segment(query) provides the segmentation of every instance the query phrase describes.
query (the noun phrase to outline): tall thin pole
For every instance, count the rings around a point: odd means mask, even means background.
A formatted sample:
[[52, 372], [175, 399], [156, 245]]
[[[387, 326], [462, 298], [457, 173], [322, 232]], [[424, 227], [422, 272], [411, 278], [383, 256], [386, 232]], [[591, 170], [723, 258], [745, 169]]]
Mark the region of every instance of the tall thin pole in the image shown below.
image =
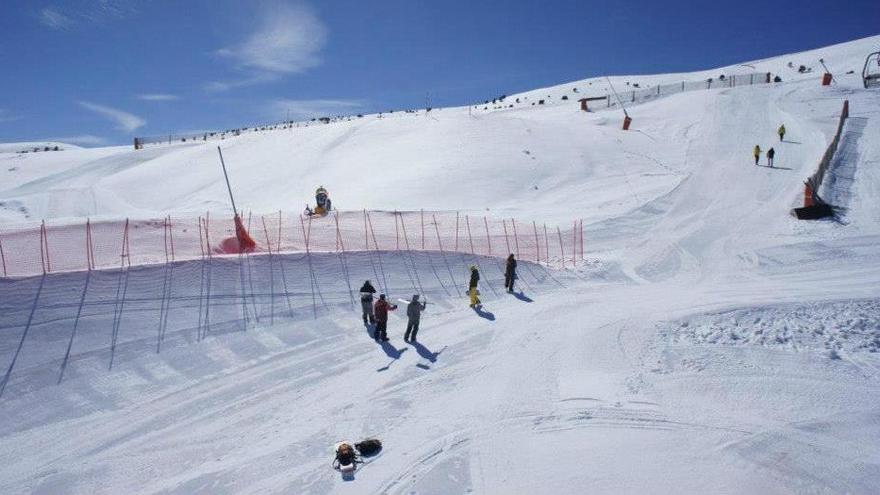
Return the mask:
[[621, 106], [622, 109], [626, 117], [627, 116], [628, 118], [628, 114], [624, 105], [622, 101], [613, 86], [608, 76], [606, 76], [606, 80], [608, 83], [613, 93]]
[[227, 171], [220, 146], [217, 147], [217, 148], [221, 163], [227, 187], [235, 216], [238, 216], [237, 209], [234, 202], [234, 198], [232, 193]]

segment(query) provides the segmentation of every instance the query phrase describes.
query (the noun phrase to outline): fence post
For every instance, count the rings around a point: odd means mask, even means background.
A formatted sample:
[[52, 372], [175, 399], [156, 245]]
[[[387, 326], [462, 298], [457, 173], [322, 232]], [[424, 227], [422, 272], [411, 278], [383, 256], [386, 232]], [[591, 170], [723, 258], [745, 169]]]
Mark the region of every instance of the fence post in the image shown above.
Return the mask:
[[204, 222], [205, 232], [205, 251], [209, 259], [213, 256], [210, 248], [209, 235], [209, 211], [206, 211]]
[[470, 245], [471, 253], [475, 254], [474, 246], [470, 228], [469, 223], [469, 218], [467, 214], [465, 217], [468, 236]]
[[506, 220], [502, 219], [503, 228], [505, 237], [506, 249], [507, 254], [511, 253], [510, 249], [510, 245], [508, 236], [508, 232], [506, 226]]
[[487, 240], [488, 252], [489, 256], [491, 256], [492, 252], [490, 236], [487, 218], [484, 215], [484, 223], [486, 231]]
[[274, 326], [275, 291], [274, 276], [274, 271], [273, 254], [267, 226], [265, 221], [265, 217], [261, 215], [261, 219], [263, 226], [266, 239], [270, 266], [270, 326]]
[[399, 233], [398, 216], [400, 215], [398, 211], [396, 210], [395, 209], [393, 216], [394, 216], [395, 226], [396, 249], [396, 251], [400, 252]]
[[123, 238], [121, 254], [121, 268], [125, 268], [126, 264], [130, 268], [130, 257], [129, 234], [129, 220], [127, 217], [124, 226]]
[[168, 223], [169, 237], [171, 252], [171, 261], [174, 262], [175, 260], [175, 253], [173, 235], [173, 224], [172, 219], [170, 215], [168, 215]]
[[367, 216], [366, 209], [363, 209], [364, 224], [365, 242], [365, 250], [369, 251], [369, 240], [367, 222]]
[[[166, 266], [169, 262], [169, 258], [168, 237], [168, 219], [167, 214], [163, 221], [163, 245], [165, 252], [165, 256]], [[161, 319], [161, 314], [160, 317]]]
[[456, 218], [455, 243], [455, 247], [454, 252], [458, 252], [459, 250], [459, 213], [460, 212], [456, 211]]
[[8, 276], [6, 267], [6, 263], [5, 256], [2, 245], [2, 240], [0, 240], [0, 261], [2, 261], [3, 272], [3, 276], [6, 277]]
[[95, 268], [94, 263], [94, 256], [92, 243], [90, 223], [90, 219], [87, 217], [86, 228], [86, 250], [87, 264], [88, 272]]
[[547, 231], [547, 227], [545, 223], [543, 226], [545, 242], [545, 260], [548, 265], [549, 265], [549, 254], [550, 250], [549, 247], [549, 239]]
[[[537, 230], [535, 221], [533, 221], [533, 227], [536, 244], [536, 262], [540, 264], [540, 246], [538, 232]], [[545, 256], [546, 258], [546, 253]]]
[[557, 231], [559, 239], [560, 251], [561, 252], [562, 268], [565, 268], [565, 257], [564, 252], [563, 241], [560, 228], [557, 225]]
[[520, 251], [518, 241], [518, 236], [516, 226], [516, 221], [512, 217], [511, 221], [513, 229], [514, 235], [516, 253], [516, 257], [520, 259]]
[[281, 248], [282, 234], [282, 211], [283, 210], [279, 209], [278, 216], [278, 229], [276, 247], [276, 251], [280, 252]]
[[422, 209], [420, 210], [421, 232], [421, 248], [423, 252], [425, 249], [425, 239], [424, 218], [424, 210]]
[[[45, 224], [45, 220], [42, 220], [41, 225], [40, 236], [40, 240], [41, 262], [44, 275], [51, 272], [51, 265], [49, 255], [47, 232]], [[45, 249], [45, 255], [43, 254]]]
[[575, 220], [573, 226], [572, 238], [573, 242], [572, 251], [572, 263], [576, 268], [577, 262], [576, 256], [578, 251], [577, 246], [577, 239], [578, 225], [577, 220]]
[[580, 226], [580, 256], [581, 260], [585, 259], [584, 254], [584, 239], [583, 224], [583, 220], [581, 219], [579, 224]]

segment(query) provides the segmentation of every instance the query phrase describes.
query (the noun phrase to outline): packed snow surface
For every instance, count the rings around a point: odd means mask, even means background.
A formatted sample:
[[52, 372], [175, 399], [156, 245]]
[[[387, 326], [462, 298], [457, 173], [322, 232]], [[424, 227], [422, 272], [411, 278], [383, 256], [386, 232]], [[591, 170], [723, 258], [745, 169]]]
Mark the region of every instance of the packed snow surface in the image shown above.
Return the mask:
[[[880, 92], [862, 89], [857, 74], [845, 75], [880, 44], [880, 36], [748, 64], [783, 76], [783, 83], [687, 92], [632, 106], [633, 129], [622, 132], [620, 110], [580, 112], [575, 101], [483, 111], [463, 107], [359, 119], [136, 151], [123, 147], [0, 156], [0, 216], [6, 227], [46, 218], [52, 221], [190, 214], [227, 207], [215, 146], [221, 144], [240, 205], [258, 212], [298, 207], [322, 184], [342, 209], [452, 209], [559, 224], [584, 219], [585, 261], [565, 270], [520, 261], [518, 292], [507, 295], [501, 286], [501, 260], [456, 253], [402, 251], [265, 255], [110, 271], [0, 280], [0, 357], [15, 365], [0, 402], [0, 493], [505, 493], [876, 493], [880, 478]], [[347, 287], [370, 278], [395, 300], [420, 292], [428, 301], [417, 343], [403, 343], [404, 307], [390, 314], [389, 343], [374, 344]], [[835, 220], [803, 222], [789, 215], [834, 134], [844, 99], [852, 112], [822, 193], [837, 208]], [[348, 479], [331, 469], [333, 443], [378, 436], [386, 448]], [[463, 292], [469, 263], [481, 267], [483, 308], [469, 310]], [[614, 78], [644, 85], [715, 77], [727, 68], [698, 73]], [[600, 85], [598, 78], [506, 97], [534, 97]], [[211, 329], [204, 332], [202, 322], [206, 268], [212, 275]], [[753, 145], [777, 149], [774, 168], [750, 156]], [[834, 86], [820, 87], [819, 56], [837, 73]], [[811, 65], [812, 73], [800, 74], [787, 63]], [[789, 133], [781, 143], [775, 129], [784, 123]]]

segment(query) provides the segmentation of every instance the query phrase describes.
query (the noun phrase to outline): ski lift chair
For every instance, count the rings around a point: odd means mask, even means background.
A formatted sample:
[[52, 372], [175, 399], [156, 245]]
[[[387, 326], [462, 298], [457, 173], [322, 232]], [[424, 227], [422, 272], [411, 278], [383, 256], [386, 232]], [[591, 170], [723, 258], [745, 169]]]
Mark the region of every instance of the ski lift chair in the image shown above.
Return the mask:
[[863, 68], [862, 75], [864, 87], [867, 89], [869, 88], [880, 87], [880, 51], [869, 54], [867, 57]]

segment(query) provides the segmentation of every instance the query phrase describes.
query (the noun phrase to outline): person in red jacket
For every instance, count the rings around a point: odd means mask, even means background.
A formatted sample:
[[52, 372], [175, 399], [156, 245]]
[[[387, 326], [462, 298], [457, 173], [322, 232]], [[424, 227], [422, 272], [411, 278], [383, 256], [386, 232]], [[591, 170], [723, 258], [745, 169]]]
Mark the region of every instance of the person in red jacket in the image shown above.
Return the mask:
[[388, 312], [397, 309], [397, 305], [392, 305], [387, 302], [385, 294], [380, 294], [379, 298], [374, 307], [374, 311], [376, 323], [376, 327], [374, 335], [375, 342], [388, 341], [387, 334], [387, 328]]

